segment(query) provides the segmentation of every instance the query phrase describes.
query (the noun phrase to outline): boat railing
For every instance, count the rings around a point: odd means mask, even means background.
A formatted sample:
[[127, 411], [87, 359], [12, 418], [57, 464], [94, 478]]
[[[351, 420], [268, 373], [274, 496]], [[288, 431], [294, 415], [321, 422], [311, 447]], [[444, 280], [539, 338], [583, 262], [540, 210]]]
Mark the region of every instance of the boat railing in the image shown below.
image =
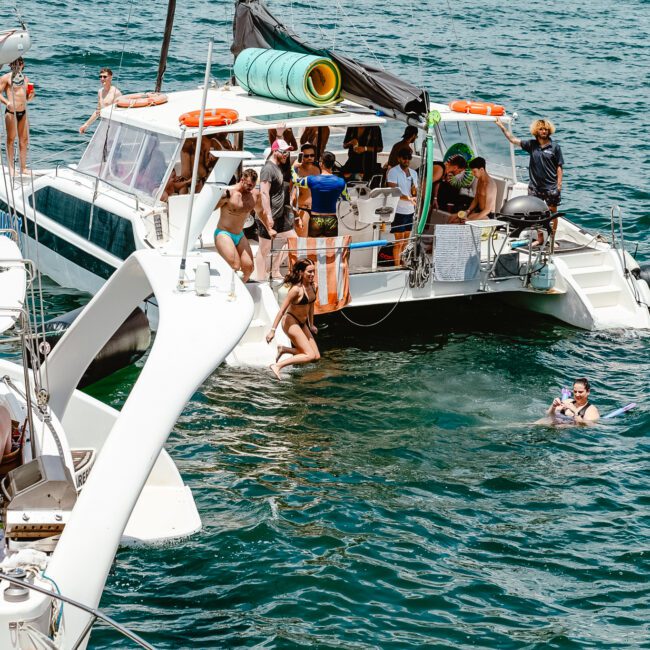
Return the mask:
[[[619, 205], [613, 205], [610, 210], [610, 224], [611, 230], [612, 246], [619, 256], [621, 267], [625, 276], [628, 277], [630, 272], [628, 271], [625, 255], [625, 243], [622, 218], [622, 211]], [[617, 244], [616, 231], [618, 229], [620, 240], [620, 246]]]
[[[73, 650], [77, 650], [83, 645], [96, 621], [105, 624], [117, 632], [122, 636], [132, 641], [137, 645], [148, 650], [156, 650], [153, 646], [139, 636], [98, 609], [90, 607], [82, 603], [64, 595], [36, 585], [25, 579], [26, 574], [23, 569], [15, 569], [11, 571], [16, 575], [4, 571], [0, 572], [0, 579], [5, 580], [12, 585], [26, 590], [24, 594], [28, 591], [35, 591], [61, 603], [69, 605], [90, 615], [89, 621], [84, 627], [79, 636], [72, 645], [65, 644]], [[18, 631], [22, 625], [27, 625], [27, 621], [23, 622], [18, 621], [9, 624], [10, 629]], [[59, 647], [52, 642], [51, 648]]]

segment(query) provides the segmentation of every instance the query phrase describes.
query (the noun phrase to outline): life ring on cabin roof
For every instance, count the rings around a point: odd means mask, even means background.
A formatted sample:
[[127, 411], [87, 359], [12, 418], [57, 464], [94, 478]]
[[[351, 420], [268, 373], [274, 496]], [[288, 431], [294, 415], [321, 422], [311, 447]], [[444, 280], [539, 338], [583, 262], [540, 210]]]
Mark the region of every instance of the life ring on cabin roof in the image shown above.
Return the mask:
[[505, 115], [505, 106], [487, 102], [480, 102], [465, 100], [457, 100], [449, 103], [449, 108], [454, 112], [475, 114], [497, 116], [501, 116]]
[[[231, 109], [221, 108], [205, 109], [204, 122], [204, 126], [220, 126], [229, 125], [237, 121], [239, 117], [238, 112]], [[200, 118], [201, 110], [197, 110], [183, 113], [179, 118], [179, 122], [184, 125], [190, 127], [198, 127]]]
[[158, 105], [166, 103], [168, 99], [167, 95], [163, 93], [149, 92], [145, 93], [135, 93], [121, 96], [117, 101], [116, 104], [119, 108], [138, 108]]

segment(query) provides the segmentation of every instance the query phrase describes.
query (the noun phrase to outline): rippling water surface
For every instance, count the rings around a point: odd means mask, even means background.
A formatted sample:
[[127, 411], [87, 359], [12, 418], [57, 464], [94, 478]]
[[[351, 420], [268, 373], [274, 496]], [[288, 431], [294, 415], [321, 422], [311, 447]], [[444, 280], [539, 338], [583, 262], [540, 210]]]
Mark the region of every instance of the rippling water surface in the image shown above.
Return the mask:
[[[649, 411], [645, 402], [650, 361], [647, 335], [627, 332], [585, 333], [542, 318], [476, 300], [447, 312], [442, 305], [427, 319], [403, 319], [398, 309], [381, 331], [332, 325], [321, 337], [324, 359], [277, 384], [267, 373], [219, 369], [188, 404], [167, 446], [195, 495], [205, 527], [198, 535], [166, 549], [120, 549], [101, 603], [107, 612], [161, 648], [405, 648], [631, 648], [650, 647]], [[378, 2], [343, 0], [322, 4], [276, 0], [269, 6], [298, 31], [404, 74], [443, 100], [469, 96], [498, 101], [519, 113], [518, 134], [539, 114], [554, 119], [567, 162], [563, 208], [587, 228], [608, 229], [611, 204], [623, 207], [627, 237], [639, 242], [638, 257], [648, 260], [648, 55], [649, 4], [647, 0], [518, 2]], [[63, 161], [74, 162], [84, 141], [75, 131], [92, 110], [99, 66], [111, 66], [123, 91], [152, 88], [165, 12], [165, 2], [19, 0], [36, 42], [27, 62], [39, 96], [31, 107], [33, 163], [63, 150]], [[201, 80], [208, 36], [216, 37], [215, 75], [228, 76], [231, 2], [191, 0], [179, 4], [167, 76], [168, 87], [185, 88]], [[641, 405], [626, 417], [586, 428], [553, 428], [533, 424], [562, 386], [583, 373], [594, 381], [593, 397], [603, 412], [633, 400]], [[112, 404], [121, 405], [136, 374], [131, 369], [95, 385], [90, 392]], [[75, 308], [85, 297], [46, 285], [49, 314]], [[94, 648], [125, 646], [100, 630], [93, 635]]]

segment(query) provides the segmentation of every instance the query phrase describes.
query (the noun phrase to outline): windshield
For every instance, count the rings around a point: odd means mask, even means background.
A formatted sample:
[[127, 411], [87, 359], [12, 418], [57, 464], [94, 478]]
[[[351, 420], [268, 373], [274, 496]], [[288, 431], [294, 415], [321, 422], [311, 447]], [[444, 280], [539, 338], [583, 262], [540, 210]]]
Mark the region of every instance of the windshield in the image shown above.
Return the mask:
[[103, 179], [121, 189], [154, 199], [161, 194], [166, 175], [179, 141], [172, 137], [117, 123], [103, 120], [93, 137], [78, 166], [78, 170]]
[[509, 143], [498, 128], [495, 122], [489, 121], [480, 122], [476, 121], [460, 121], [456, 122], [442, 122], [438, 125], [440, 142], [436, 142], [436, 159], [442, 160], [447, 152], [456, 153], [462, 153], [469, 147], [474, 156], [481, 156], [486, 159], [487, 172], [492, 175], [513, 180], [512, 162]]

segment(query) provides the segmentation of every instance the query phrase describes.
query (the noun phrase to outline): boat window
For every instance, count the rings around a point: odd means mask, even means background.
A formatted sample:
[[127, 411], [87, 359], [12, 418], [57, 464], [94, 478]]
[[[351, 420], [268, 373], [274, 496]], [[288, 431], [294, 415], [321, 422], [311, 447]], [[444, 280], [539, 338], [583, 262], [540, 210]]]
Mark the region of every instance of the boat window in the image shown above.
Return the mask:
[[513, 174], [511, 158], [510, 145], [508, 141], [498, 127], [495, 122], [489, 121], [484, 122], [474, 122], [470, 123], [470, 127], [475, 147], [475, 154], [485, 158], [488, 173], [501, 177], [511, 179]]
[[439, 124], [439, 134], [442, 140], [441, 144], [436, 141], [436, 159], [440, 160], [442, 156], [452, 148], [457, 149], [463, 148], [453, 146], [460, 144], [470, 147], [475, 156], [485, 157], [488, 173], [503, 178], [512, 179], [512, 166], [509, 143], [498, 128], [495, 122], [489, 121], [463, 121], [461, 122], [443, 122]]
[[[56, 222], [80, 236], [119, 258], [124, 259], [131, 253], [135, 251], [135, 244], [132, 226], [130, 221], [97, 206], [93, 206], [88, 202], [66, 193], [50, 186], [45, 186], [35, 192], [36, 210]], [[33, 196], [28, 201], [34, 206]]]
[[137, 165], [139, 161], [139, 154], [145, 138], [145, 131], [126, 125], [121, 125], [114, 147], [100, 177], [116, 185], [129, 188], [134, 178]]
[[473, 146], [470, 140], [469, 134], [466, 126], [467, 122], [441, 122], [438, 126], [439, 128], [440, 142], [436, 141], [436, 159], [442, 160], [447, 151], [456, 144], [460, 144], [468, 146], [473, 150]]
[[103, 163], [105, 165], [108, 159], [120, 125], [114, 122], [110, 122], [110, 130], [108, 120], [102, 120], [94, 134], [79, 163], [78, 170], [99, 177]]
[[97, 176], [115, 186], [151, 198], [159, 195], [172, 159], [178, 145], [178, 140], [173, 137], [150, 132], [124, 124], [103, 120], [95, 133], [78, 166], [79, 171]]
[[160, 190], [179, 141], [169, 136], [151, 133], [147, 135], [133, 186], [135, 190], [148, 196], [158, 196]]

